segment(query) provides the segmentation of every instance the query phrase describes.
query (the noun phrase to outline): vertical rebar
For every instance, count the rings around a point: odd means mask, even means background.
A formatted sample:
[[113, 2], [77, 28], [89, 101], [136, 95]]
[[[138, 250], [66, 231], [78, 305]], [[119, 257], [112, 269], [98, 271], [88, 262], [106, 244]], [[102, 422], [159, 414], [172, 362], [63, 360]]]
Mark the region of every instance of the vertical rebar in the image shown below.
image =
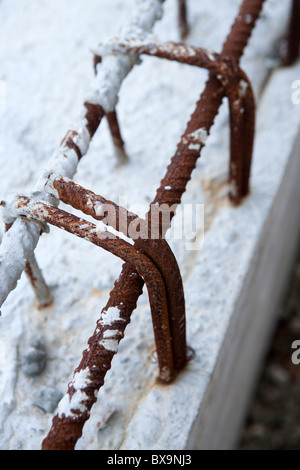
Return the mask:
[[34, 255], [26, 261], [25, 272], [28, 277], [30, 281], [35, 294], [39, 310], [40, 309], [45, 308], [50, 306], [53, 302], [53, 297], [46, 283], [41, 270]]
[[121, 165], [128, 162], [129, 160], [128, 156], [125, 150], [125, 146], [124, 141], [121, 134], [120, 127], [117, 115], [116, 110], [106, 113], [106, 117], [110, 131], [115, 150], [118, 163]]
[[185, 40], [188, 35], [189, 31], [189, 28], [187, 16], [188, 15], [187, 10], [187, 4], [186, 0], [178, 0], [178, 19], [180, 35], [182, 40]]

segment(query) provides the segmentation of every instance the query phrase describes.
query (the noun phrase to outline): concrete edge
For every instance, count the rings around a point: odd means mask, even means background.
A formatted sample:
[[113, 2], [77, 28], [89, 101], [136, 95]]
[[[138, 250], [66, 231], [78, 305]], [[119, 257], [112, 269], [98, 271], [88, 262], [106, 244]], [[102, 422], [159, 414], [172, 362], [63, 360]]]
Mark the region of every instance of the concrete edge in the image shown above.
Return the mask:
[[281, 303], [285, 294], [300, 236], [299, 202], [300, 198], [300, 188], [298, 175], [300, 174], [300, 133], [299, 133], [278, 192], [264, 227], [242, 290], [237, 302], [217, 361], [201, 407], [190, 431], [186, 448], [202, 450], [217, 449], [234, 449], [237, 444], [247, 409], [261, 366], [261, 362], [269, 345], [270, 338], [275, 325]]

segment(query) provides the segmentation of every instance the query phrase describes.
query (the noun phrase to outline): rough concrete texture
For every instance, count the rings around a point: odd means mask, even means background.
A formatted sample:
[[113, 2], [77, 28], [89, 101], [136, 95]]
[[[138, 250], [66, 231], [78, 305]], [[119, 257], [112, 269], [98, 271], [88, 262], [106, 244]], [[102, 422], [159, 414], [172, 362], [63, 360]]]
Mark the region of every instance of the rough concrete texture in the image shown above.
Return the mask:
[[[300, 64], [277, 72], [276, 47], [286, 32], [288, 9], [282, 0], [268, 0], [241, 64], [252, 79], [258, 102], [258, 122], [250, 195], [241, 208], [233, 209], [227, 200], [228, 152], [228, 106], [224, 102], [183, 200], [183, 204], [205, 204], [205, 238], [202, 250], [188, 251], [184, 240], [170, 240], [183, 276], [186, 298], [188, 343], [196, 350], [196, 357], [172, 387], [161, 387], [156, 382], [157, 366], [155, 362], [153, 334], [147, 292], [143, 293], [92, 412], [76, 449], [183, 449], [211, 377], [232, 313], [265, 223], [284, 174], [300, 124], [300, 113], [291, 100], [292, 82], [299, 77]], [[26, 193], [31, 190], [39, 174], [81, 109], [83, 94], [94, 76], [92, 47], [108, 37], [116, 35], [131, 14], [136, 2], [113, 0], [2, 0], [0, 4], [1, 28], [1, 43], [7, 46], [0, 49], [1, 80], [6, 83], [6, 104], [0, 106], [1, 165], [0, 170], [0, 200], [12, 192]], [[119, 276], [121, 265], [119, 260], [87, 243], [57, 229], [51, 229], [50, 234], [41, 236], [36, 255], [54, 297], [54, 305], [42, 311], [37, 309], [34, 295], [24, 275], [3, 306], [0, 322], [0, 449], [38, 449], [50, 426], [56, 401], [65, 391], [115, 280]], [[118, 108], [122, 130], [130, 160], [127, 166], [116, 168], [116, 160], [105, 122], [95, 136], [87, 156], [81, 161], [75, 181], [141, 215], [148, 208], [207, 78], [207, 72], [146, 57], [126, 80], [120, 94]], [[191, 24], [190, 42], [197, 45], [219, 51], [240, 5], [240, 0], [220, 0], [218, 9], [212, 1], [189, 0]], [[165, 14], [154, 32], [163, 40], [178, 40], [177, 1], [169, 0], [165, 2]], [[35, 340], [43, 344], [46, 357], [45, 369], [37, 376], [29, 376], [22, 370], [22, 359]]]

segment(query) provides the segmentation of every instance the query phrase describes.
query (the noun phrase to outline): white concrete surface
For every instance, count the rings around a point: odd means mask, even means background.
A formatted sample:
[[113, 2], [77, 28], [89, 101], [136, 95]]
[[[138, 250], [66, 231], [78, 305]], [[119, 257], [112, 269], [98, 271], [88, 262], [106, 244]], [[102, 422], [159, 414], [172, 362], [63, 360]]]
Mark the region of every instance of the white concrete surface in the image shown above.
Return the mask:
[[[292, 83], [300, 78], [300, 63], [288, 69], [278, 69], [273, 59], [275, 45], [284, 33], [288, 16], [286, 2], [267, 0], [263, 13], [241, 63], [252, 80], [257, 98], [257, 129], [250, 195], [240, 208], [231, 208], [226, 198], [228, 157], [228, 108], [223, 105], [183, 200], [183, 204], [205, 204], [205, 236], [203, 248], [198, 251], [186, 251], [186, 240], [169, 240], [183, 273], [187, 310], [188, 343], [196, 350], [196, 357], [172, 386], [162, 387], [156, 383], [157, 366], [153, 355], [154, 345], [148, 299], [144, 291], [112, 365], [76, 449], [161, 449], [228, 448], [234, 446], [257, 371], [276, 317], [276, 308], [284, 289], [299, 231], [299, 189], [297, 183], [299, 168], [295, 146], [300, 124], [299, 105], [292, 103]], [[93, 77], [91, 49], [103, 39], [116, 35], [132, 11], [134, 1], [104, 0], [87, 0], [84, 4], [79, 0], [3, 0], [0, 4], [1, 27], [0, 79], [6, 86], [5, 104], [0, 104], [1, 163], [0, 168], [0, 200], [9, 193], [30, 191], [43, 167], [77, 115], [85, 91]], [[55, 298], [54, 307], [43, 311], [37, 310], [33, 293], [24, 275], [3, 306], [0, 321], [0, 449], [38, 449], [50, 426], [53, 414], [38, 407], [44, 393], [64, 394], [73, 372], [121, 267], [120, 261], [86, 243], [52, 228], [39, 242], [36, 255]], [[85, 187], [141, 213], [151, 201], [207, 78], [207, 72], [145, 57], [142, 64], [131, 72], [122, 86], [118, 108], [130, 164], [118, 170], [105, 123], [93, 139], [88, 155], [81, 161], [75, 180]], [[239, 0], [222, 0], [218, 9], [214, 2], [189, 0], [191, 24], [190, 43], [219, 51], [240, 4]], [[21, 366], [24, 355], [33, 338], [44, 343], [48, 359], [45, 371], [37, 377], [28, 377]], [[176, 0], [166, 0], [165, 13], [155, 32], [163, 40], [178, 40]]]

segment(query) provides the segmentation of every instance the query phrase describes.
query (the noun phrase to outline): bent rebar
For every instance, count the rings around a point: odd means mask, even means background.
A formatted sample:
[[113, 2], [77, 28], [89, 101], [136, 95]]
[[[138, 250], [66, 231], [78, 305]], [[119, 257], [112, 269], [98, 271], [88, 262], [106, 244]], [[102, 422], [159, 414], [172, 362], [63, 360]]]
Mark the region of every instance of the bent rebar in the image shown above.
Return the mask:
[[[63, 202], [102, 222], [116, 230], [123, 233], [127, 237], [134, 239], [134, 245], [138, 251], [148, 256], [158, 268], [164, 282], [167, 294], [169, 323], [171, 332], [174, 366], [176, 372], [180, 371], [185, 365], [187, 361], [185, 306], [184, 293], [181, 275], [176, 259], [166, 240], [160, 238], [159, 231], [154, 228], [152, 219], [151, 229], [148, 227], [146, 219], [142, 219], [135, 214], [129, 212], [124, 208], [82, 187], [71, 180], [57, 175], [50, 175], [48, 181], [45, 186], [45, 190], [53, 196], [58, 198]], [[157, 217], [157, 225], [159, 225], [159, 221]]]
[[[237, 206], [249, 192], [249, 180], [255, 128], [255, 101], [251, 83], [244, 71], [229, 57], [201, 48], [181, 43], [170, 42], [162, 44], [149, 42], [135, 38], [128, 38], [124, 40], [114, 39], [100, 46], [100, 53], [131, 54], [140, 55], [144, 54], [207, 69], [220, 83], [229, 101], [230, 115], [230, 142], [229, 189], [229, 198]], [[205, 144], [207, 136], [207, 129], [203, 127], [185, 136], [183, 142], [190, 149], [198, 152]]]

